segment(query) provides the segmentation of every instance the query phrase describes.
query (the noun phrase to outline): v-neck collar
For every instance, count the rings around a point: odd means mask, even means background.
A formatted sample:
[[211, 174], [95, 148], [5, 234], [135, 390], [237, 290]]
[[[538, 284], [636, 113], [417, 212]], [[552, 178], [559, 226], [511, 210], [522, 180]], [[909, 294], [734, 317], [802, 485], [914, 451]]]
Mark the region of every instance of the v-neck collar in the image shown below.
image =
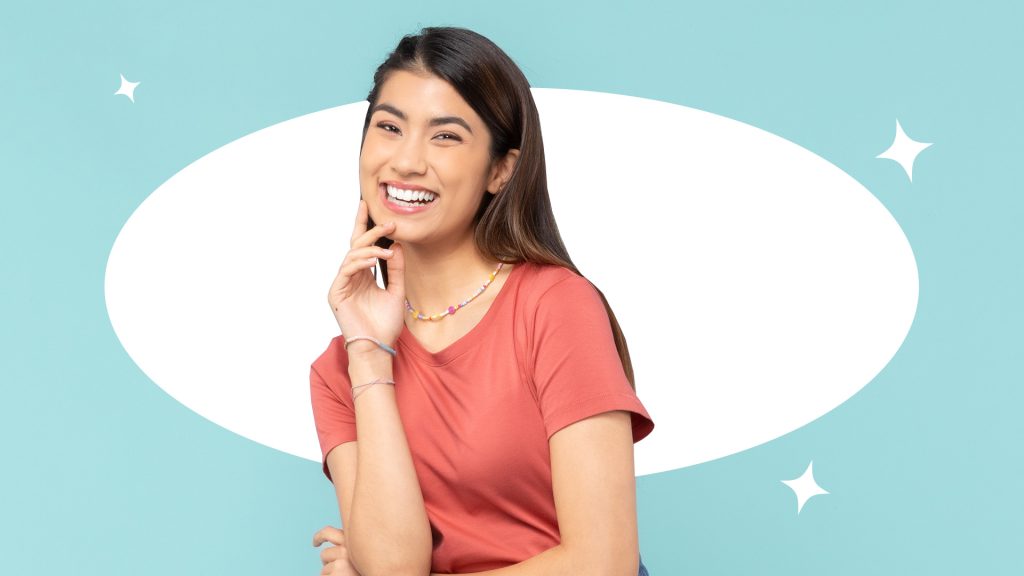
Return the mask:
[[432, 366], [442, 366], [452, 361], [466, 352], [479, 341], [481, 336], [493, 322], [500, 313], [501, 309], [511, 297], [510, 293], [516, 291], [521, 269], [530, 263], [524, 262], [515, 263], [507, 278], [482, 318], [465, 334], [444, 348], [436, 352], [431, 352], [426, 349], [404, 323], [401, 333], [398, 338], [398, 343], [400, 347], [420, 358]]

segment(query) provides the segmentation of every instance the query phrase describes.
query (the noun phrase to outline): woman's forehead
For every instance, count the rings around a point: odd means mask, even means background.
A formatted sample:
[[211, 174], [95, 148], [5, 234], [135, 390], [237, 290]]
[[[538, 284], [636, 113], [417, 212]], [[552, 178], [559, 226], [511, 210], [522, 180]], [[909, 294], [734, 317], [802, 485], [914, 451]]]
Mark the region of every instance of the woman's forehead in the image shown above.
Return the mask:
[[392, 73], [385, 81], [379, 93], [376, 109], [383, 109], [413, 122], [427, 122], [436, 117], [456, 116], [463, 118], [471, 125], [481, 125], [482, 121], [469, 105], [448, 82], [432, 74], [418, 74], [402, 70]]

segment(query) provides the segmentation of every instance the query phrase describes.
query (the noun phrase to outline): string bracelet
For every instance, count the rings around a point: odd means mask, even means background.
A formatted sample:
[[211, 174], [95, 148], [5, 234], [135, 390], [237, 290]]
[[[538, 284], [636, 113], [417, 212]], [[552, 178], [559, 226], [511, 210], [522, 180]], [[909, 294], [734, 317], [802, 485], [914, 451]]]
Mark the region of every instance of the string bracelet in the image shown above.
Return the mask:
[[366, 340], [370, 341], [374, 343], [379, 347], [387, 352], [393, 356], [397, 355], [396, 354], [396, 350], [373, 337], [365, 336], [354, 336], [345, 340], [345, 349], [347, 350], [349, 343], [359, 340]]
[[361, 390], [358, 394], [356, 390], [362, 388], [367, 388], [376, 384], [388, 384], [393, 385], [396, 383], [392, 380], [385, 379], [381, 377], [367, 383], [354, 386], [352, 388], [353, 401], [360, 395], [367, 390]]

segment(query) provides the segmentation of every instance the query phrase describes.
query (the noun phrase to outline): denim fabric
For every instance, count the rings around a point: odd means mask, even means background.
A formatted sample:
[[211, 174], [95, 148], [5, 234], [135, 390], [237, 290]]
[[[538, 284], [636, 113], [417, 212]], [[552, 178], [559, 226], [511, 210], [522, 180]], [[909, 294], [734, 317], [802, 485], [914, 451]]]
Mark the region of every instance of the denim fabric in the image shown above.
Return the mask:
[[649, 573], [642, 561], [642, 557], [640, 557], [639, 569], [638, 576], [649, 576]]

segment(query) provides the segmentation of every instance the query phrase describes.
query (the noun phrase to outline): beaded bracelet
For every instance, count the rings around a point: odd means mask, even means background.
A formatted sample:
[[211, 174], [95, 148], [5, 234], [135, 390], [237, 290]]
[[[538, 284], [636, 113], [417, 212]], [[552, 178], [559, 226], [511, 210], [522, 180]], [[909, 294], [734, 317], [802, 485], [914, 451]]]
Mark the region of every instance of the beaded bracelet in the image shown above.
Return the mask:
[[387, 352], [393, 356], [397, 355], [396, 354], [396, 350], [393, 348], [381, 342], [377, 339], [372, 337], [366, 336], [354, 336], [356, 337], [347, 338], [345, 341], [345, 349], [347, 350], [348, 345], [353, 341], [362, 340], [368, 340], [373, 342], [379, 347]]
[[386, 380], [382, 378], [378, 378], [366, 384], [362, 384], [352, 387], [353, 402], [359, 395], [366, 391], [364, 390], [356, 394], [356, 389], [367, 387], [377, 384], [388, 384], [393, 385], [396, 383], [392, 380]]

